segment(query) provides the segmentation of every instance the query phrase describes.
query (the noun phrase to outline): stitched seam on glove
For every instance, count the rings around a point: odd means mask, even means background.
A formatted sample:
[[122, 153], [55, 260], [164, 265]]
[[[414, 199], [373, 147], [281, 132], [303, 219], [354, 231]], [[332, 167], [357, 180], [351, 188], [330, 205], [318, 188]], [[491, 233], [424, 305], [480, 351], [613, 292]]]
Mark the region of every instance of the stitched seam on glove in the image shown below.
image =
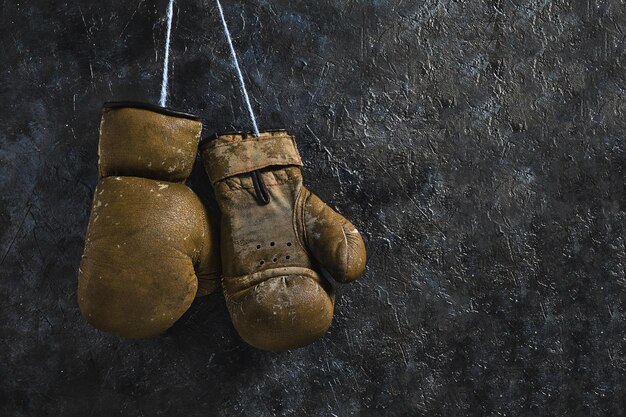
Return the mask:
[[[193, 262], [195, 272], [196, 270], [196, 276], [197, 274], [197, 267], [199, 267], [200, 261], [200, 257], [203, 252], [204, 248], [205, 250], [204, 243], [200, 243], [200, 247], [198, 252], [196, 252], [194, 261]], [[204, 221], [203, 224], [208, 224], [209, 222], [208, 218], [206, 214], [206, 208], [205, 210], [203, 206], [202, 210], [202, 214], [201, 214]]]
[[[229, 300], [258, 286], [272, 279], [283, 277], [295, 276], [300, 277], [307, 277], [314, 280], [321, 285], [321, 279], [318, 273], [312, 269], [301, 267], [281, 267], [277, 268], [268, 269], [247, 275], [227, 277], [222, 277], [222, 284], [226, 295], [228, 296]], [[237, 304], [242, 303], [233, 300], [232, 302]]]
[[293, 221], [295, 234], [298, 240], [300, 246], [307, 254], [311, 255], [307, 243], [308, 239], [306, 227], [305, 211], [306, 203], [311, 194], [305, 186], [301, 186], [296, 198], [294, 206], [294, 214]]
[[349, 253], [348, 238], [344, 227], [344, 223], [342, 223], [341, 226], [342, 233], [344, 238], [344, 246], [343, 248], [344, 252], [344, 256], [343, 265], [339, 266], [341, 267], [341, 271], [340, 272], [342, 276], [342, 280], [346, 277], [348, 270], [348, 251]]

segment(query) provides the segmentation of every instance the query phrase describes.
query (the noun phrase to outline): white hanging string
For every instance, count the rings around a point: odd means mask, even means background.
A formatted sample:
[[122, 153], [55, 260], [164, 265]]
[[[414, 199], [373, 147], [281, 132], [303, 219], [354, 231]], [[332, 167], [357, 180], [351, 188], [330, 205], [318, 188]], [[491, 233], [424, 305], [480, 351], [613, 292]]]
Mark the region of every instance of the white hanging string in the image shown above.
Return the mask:
[[170, 0], [169, 3], [167, 13], [167, 25], [166, 40], [164, 57], [163, 72], [163, 76], [161, 90], [160, 101], [159, 103], [161, 107], [165, 107], [167, 103], [168, 88], [169, 76], [169, 67], [170, 45], [171, 32], [172, 26], [173, 14], [173, 10], [174, 0]]
[[221, 4], [219, 0], [216, 1], [221, 19], [233, 61], [238, 77], [241, 91], [244, 97], [253, 126], [253, 129], [256, 136], [260, 136], [260, 135], [256, 120], [250, 101], [249, 96], [247, 91], [242, 73], [232, 41], [231, 35], [226, 22]]

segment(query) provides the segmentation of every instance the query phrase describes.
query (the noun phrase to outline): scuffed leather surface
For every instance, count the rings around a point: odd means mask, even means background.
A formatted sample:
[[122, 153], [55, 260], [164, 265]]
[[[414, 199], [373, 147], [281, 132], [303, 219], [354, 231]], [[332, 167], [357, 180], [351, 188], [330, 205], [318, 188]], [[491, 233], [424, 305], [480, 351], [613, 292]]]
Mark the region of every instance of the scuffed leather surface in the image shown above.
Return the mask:
[[306, 246], [323, 267], [327, 269], [335, 280], [344, 283], [354, 281], [362, 275], [366, 264], [366, 256], [364, 244], [360, 234], [353, 224], [329, 207], [316, 196], [304, 188], [299, 199], [302, 213], [300, 228], [304, 233], [304, 239]]
[[[171, 326], [190, 306], [198, 289], [198, 277], [210, 281], [209, 289], [216, 289], [217, 274], [208, 263], [210, 251], [218, 249], [209, 242], [209, 230], [203, 207], [190, 189], [180, 184], [141, 178], [116, 176], [102, 179], [97, 186], [78, 282], [78, 301], [82, 314], [95, 328], [125, 337], [149, 337], [158, 335]], [[195, 265], [203, 265], [196, 279]], [[201, 254], [207, 258], [201, 262]]]
[[264, 132], [257, 137], [250, 135], [242, 139], [237, 135], [222, 135], [219, 140], [213, 140], [206, 143], [205, 153], [209, 153], [210, 163], [204, 166], [212, 183], [238, 174], [245, 173], [275, 165], [290, 165], [303, 166], [294, 138], [285, 132]]
[[[172, 181], [184, 181], [194, 159], [197, 144], [201, 130], [200, 122], [160, 114], [137, 108], [104, 108], [102, 117], [99, 148], [99, 166], [102, 177], [96, 188], [78, 278], [78, 303], [83, 316], [96, 328], [120, 336], [132, 338], [153, 337], [168, 329], [188, 309], [197, 293], [203, 295], [213, 291], [218, 285], [218, 270], [217, 249], [204, 206], [195, 194], [186, 186]], [[109, 173], [142, 174], [153, 178], [141, 178], [134, 176], [110, 176]]]
[[[217, 180], [213, 184], [221, 211], [221, 236], [222, 278], [228, 308], [235, 327], [244, 340], [259, 349], [281, 351], [304, 346], [320, 338], [330, 326], [333, 314], [334, 296], [329, 283], [316, 271], [319, 265], [328, 269], [335, 280], [346, 282], [356, 279], [363, 273], [366, 260], [364, 242], [352, 224], [327, 206], [304, 187], [299, 167], [301, 163], [293, 137], [283, 133], [264, 133], [257, 139], [240, 135], [221, 136], [205, 144], [201, 149], [203, 162], [210, 177]], [[260, 173], [270, 196], [270, 204], [260, 205], [255, 198], [250, 171], [265, 167]], [[240, 167], [249, 167], [242, 173]]]
[[190, 175], [195, 158], [199, 137], [202, 127], [200, 122], [180, 117], [174, 117], [139, 108], [108, 108], [104, 107], [100, 128], [99, 155], [98, 168], [101, 177], [115, 175], [134, 176], [155, 179], [162, 179], [173, 182], [184, 182]]
[[[337, 285], [334, 325], [318, 343], [277, 355], [252, 348], [236, 336], [220, 291], [195, 301], [189, 312], [162, 337], [134, 342], [93, 331], [76, 307], [76, 277], [97, 178], [97, 134], [103, 100], [159, 101], [167, 1], [113, 0], [107, 2], [30, 0], [0, 2], [0, 250], [0, 416], [293, 417], [517, 416], [624, 416], [626, 392], [625, 242], [626, 230], [624, 79], [626, 71], [621, 32], [626, 34], [626, 9], [621, 1], [492, 0], [482, 1], [296, 1], [290, 0], [222, 1], [261, 130], [286, 127], [297, 137], [307, 188], [351, 220], [364, 235], [369, 257], [365, 278], [347, 286]], [[172, 34], [170, 106], [203, 116], [206, 138], [214, 133], [251, 129], [213, 1], [177, 0]], [[209, 206], [213, 200], [202, 168], [196, 164], [189, 185]]]

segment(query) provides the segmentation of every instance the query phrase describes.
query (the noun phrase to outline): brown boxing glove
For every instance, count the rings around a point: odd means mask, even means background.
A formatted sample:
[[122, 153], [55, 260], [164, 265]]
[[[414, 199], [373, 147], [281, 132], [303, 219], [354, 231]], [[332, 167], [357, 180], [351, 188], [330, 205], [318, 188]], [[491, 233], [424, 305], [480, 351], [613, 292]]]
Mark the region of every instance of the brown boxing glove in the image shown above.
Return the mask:
[[83, 316], [96, 328], [122, 337], [135, 338], [155, 336], [167, 329], [188, 309], [195, 296], [212, 292], [219, 284], [219, 254], [206, 210], [197, 196], [184, 184], [192, 169], [202, 128], [200, 120], [193, 116], [150, 105], [135, 103], [107, 103], [103, 109], [99, 147], [99, 181], [96, 188], [78, 279], [78, 303]]
[[363, 272], [366, 261], [364, 242], [354, 226], [304, 187], [300, 168], [302, 164], [294, 138], [284, 131], [264, 132], [258, 137], [235, 134], [220, 136], [201, 145], [203, 163], [214, 188], [221, 211], [221, 251], [223, 272], [222, 281], [228, 308], [235, 328], [246, 342], [259, 349], [279, 351], [300, 347], [311, 343], [323, 335], [331, 324], [334, 306], [334, 295], [330, 283], [320, 274], [318, 266], [324, 267], [335, 280], [344, 283], [357, 279]]

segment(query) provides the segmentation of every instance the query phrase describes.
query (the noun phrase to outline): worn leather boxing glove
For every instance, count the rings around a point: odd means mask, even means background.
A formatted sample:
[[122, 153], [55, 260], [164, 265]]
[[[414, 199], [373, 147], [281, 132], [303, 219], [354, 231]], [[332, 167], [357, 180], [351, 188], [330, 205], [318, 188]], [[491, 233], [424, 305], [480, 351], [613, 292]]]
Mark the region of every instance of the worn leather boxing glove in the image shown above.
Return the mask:
[[331, 284], [320, 274], [320, 266], [326, 269], [335, 280], [344, 283], [357, 279], [363, 272], [366, 261], [364, 242], [354, 226], [304, 187], [300, 168], [302, 164], [294, 138], [284, 131], [264, 132], [257, 137], [234, 134], [220, 136], [201, 143], [201, 154], [205, 168], [214, 188], [221, 211], [221, 231], [222, 283], [228, 308], [236, 330], [247, 343], [264, 350], [280, 351], [307, 345], [322, 336], [331, 324], [334, 306], [334, 295]]
[[95, 192], [78, 279], [78, 303], [83, 316], [96, 328], [123, 337], [138, 338], [155, 336], [167, 329], [188, 309], [195, 296], [210, 293], [219, 286], [219, 254], [206, 210], [199, 199], [184, 183], [192, 171], [202, 127], [201, 121], [193, 116], [154, 106], [136, 103], [105, 103], [102, 115], [99, 146], [99, 180]]

